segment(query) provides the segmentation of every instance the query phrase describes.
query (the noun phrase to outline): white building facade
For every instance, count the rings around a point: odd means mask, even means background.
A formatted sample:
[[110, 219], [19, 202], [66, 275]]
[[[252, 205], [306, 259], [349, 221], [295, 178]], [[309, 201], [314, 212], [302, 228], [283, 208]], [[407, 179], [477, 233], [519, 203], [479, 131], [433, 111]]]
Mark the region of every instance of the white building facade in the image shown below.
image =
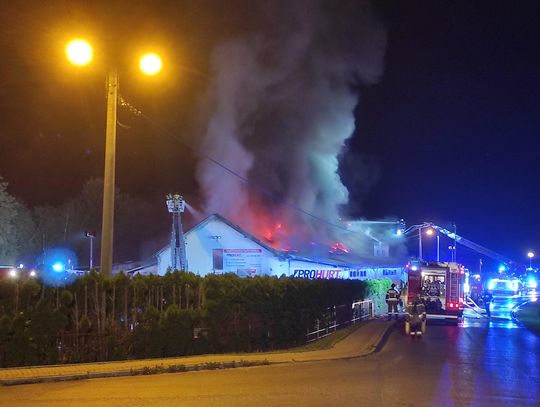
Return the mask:
[[[190, 272], [203, 276], [211, 273], [216, 274], [233, 273], [243, 277], [268, 275], [273, 276], [286, 276], [299, 278], [346, 279], [361, 279], [388, 278], [396, 282], [405, 281], [405, 267], [387, 262], [376, 262], [380, 265], [366, 264], [349, 264], [346, 258], [340, 259], [310, 259], [274, 249], [219, 215], [213, 214], [185, 233], [187, 263]], [[157, 273], [163, 275], [171, 268], [171, 249], [169, 244], [156, 254], [157, 262]]]

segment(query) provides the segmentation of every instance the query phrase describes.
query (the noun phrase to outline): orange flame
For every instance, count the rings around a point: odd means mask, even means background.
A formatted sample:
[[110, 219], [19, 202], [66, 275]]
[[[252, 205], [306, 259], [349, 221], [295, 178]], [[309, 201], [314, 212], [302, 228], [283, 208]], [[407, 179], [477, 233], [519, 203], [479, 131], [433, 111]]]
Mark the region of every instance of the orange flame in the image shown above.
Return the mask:
[[341, 242], [337, 242], [330, 246], [330, 253], [337, 254], [347, 254], [349, 253], [349, 249], [342, 243]]

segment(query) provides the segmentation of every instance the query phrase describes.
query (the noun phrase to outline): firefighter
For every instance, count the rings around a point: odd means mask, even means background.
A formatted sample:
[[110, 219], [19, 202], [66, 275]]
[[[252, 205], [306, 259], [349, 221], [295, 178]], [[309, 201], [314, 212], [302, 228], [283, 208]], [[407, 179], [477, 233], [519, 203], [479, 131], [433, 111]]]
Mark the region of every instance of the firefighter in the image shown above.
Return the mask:
[[387, 290], [386, 297], [386, 302], [388, 306], [388, 318], [390, 321], [395, 314], [396, 320], [398, 316], [398, 309], [397, 309], [400, 297], [400, 293], [395, 289], [395, 285], [396, 284], [392, 283], [390, 289]]
[[488, 318], [491, 318], [491, 308], [490, 310], [491, 303], [493, 300], [493, 296], [489, 291], [485, 290], [482, 296], [482, 298], [486, 312]]
[[419, 293], [417, 293], [412, 303], [408, 305], [407, 309], [406, 322], [406, 330], [410, 335], [415, 336], [421, 336], [425, 330], [426, 313], [426, 309], [424, 304]]

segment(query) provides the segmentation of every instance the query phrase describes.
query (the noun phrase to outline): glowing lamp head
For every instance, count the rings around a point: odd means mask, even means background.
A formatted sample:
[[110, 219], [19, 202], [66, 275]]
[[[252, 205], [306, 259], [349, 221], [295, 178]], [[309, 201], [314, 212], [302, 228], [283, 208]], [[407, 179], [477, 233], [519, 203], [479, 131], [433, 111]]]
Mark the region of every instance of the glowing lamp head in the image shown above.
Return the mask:
[[534, 257], [534, 253], [531, 251], [530, 250], [527, 254], [528, 258], [532, 259]]
[[426, 235], [431, 236], [434, 234], [434, 230], [430, 228], [431, 229], [427, 229], [426, 231]]
[[91, 61], [93, 56], [93, 50], [91, 45], [86, 41], [82, 39], [74, 39], [67, 44], [65, 50], [66, 56], [73, 65], [80, 66], [88, 65]]
[[30, 277], [36, 277], [37, 274], [35, 270], [32, 270], [30, 273]]
[[505, 271], [506, 271], [506, 267], [503, 265], [501, 265], [498, 270], [501, 274], [502, 273]]
[[60, 272], [64, 270], [64, 265], [61, 263], [55, 263], [52, 265], [52, 269], [56, 272]]
[[12, 278], [16, 278], [18, 277], [17, 272], [15, 269], [11, 269], [9, 272], [9, 276]]
[[162, 67], [162, 60], [160, 56], [154, 53], [146, 53], [141, 57], [139, 62], [139, 66], [141, 70], [144, 74], [149, 76], [153, 76], [157, 74], [161, 71]]

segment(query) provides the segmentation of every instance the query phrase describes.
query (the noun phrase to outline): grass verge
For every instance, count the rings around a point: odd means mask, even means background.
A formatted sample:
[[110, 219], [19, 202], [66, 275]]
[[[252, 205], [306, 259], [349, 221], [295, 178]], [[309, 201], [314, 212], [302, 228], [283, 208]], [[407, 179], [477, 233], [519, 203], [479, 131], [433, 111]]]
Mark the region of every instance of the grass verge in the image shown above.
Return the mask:
[[365, 322], [362, 322], [355, 325], [352, 325], [334, 332], [324, 337], [309, 343], [301, 346], [280, 351], [281, 352], [304, 352], [320, 350], [324, 350], [332, 348], [337, 342], [343, 339], [361, 326], [365, 324]]

